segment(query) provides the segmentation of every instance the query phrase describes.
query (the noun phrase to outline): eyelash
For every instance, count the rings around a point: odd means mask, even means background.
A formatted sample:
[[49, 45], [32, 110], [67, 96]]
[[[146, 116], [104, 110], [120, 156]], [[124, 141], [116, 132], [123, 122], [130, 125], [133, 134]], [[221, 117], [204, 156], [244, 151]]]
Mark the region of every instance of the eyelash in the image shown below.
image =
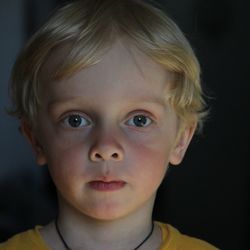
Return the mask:
[[[79, 128], [88, 127], [90, 124], [91, 126], [91, 120], [78, 113], [74, 113], [68, 115], [62, 119], [62, 124], [66, 127], [75, 129]], [[142, 128], [140, 129], [148, 127], [155, 121], [148, 115], [143, 113], [137, 113], [130, 118], [126, 120], [125, 124], [131, 127]], [[139, 123], [142, 122], [142, 124], [140, 127]], [[73, 124], [71, 123], [76, 122], [76, 124]], [[138, 122], [138, 123], [136, 127], [136, 122]], [[137, 121], [135, 120], [136, 118], [137, 120]]]
[[[89, 126], [91, 123], [91, 121], [83, 116], [83, 115], [76, 113], [74, 114], [70, 114], [66, 116], [66, 117], [62, 119], [62, 123], [65, 127], [74, 128], [75, 128], [75, 129]], [[75, 126], [71, 124], [70, 123], [70, 122], [74, 122], [75, 120], [75, 122], [79, 121], [80, 123], [79, 125]], [[82, 124], [83, 123], [85, 124]]]
[[[138, 114], [133, 116], [128, 120], [127, 120], [126, 124], [132, 126], [134, 126], [138, 128], [144, 128], [150, 126], [153, 122], [153, 121], [148, 115], [142, 114]], [[136, 122], [140, 122], [138, 123], [143, 122], [141, 123], [145, 122], [146, 123], [141, 125], [143, 126], [138, 126], [131, 124], [131, 120], [135, 125]], [[136, 117], [139, 120], [135, 121]]]

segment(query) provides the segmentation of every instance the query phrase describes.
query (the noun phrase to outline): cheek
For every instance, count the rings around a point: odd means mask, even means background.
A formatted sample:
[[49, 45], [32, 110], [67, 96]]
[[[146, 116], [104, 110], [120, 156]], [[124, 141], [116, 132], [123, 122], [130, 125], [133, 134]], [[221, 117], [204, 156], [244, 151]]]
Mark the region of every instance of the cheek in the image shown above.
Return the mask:
[[84, 178], [84, 174], [83, 169], [84, 167], [82, 163], [82, 156], [78, 154], [77, 156], [76, 151], [70, 150], [65, 150], [61, 155], [59, 151], [58, 155], [53, 157], [53, 156], [49, 158], [48, 163], [49, 168], [51, 175], [55, 182], [56, 183], [62, 182], [66, 184], [67, 183], [74, 182], [79, 178]]
[[[145, 144], [137, 144], [130, 147], [131, 151], [130, 155], [134, 156], [130, 158], [131, 164], [128, 164], [130, 174], [146, 183], [149, 186], [154, 186], [155, 189], [157, 189], [165, 175], [168, 166], [169, 160], [170, 148], [166, 143], [162, 143], [160, 141], [150, 144], [150, 146], [145, 146]], [[136, 176], [135, 174], [136, 171]]]
[[132, 138], [130, 138], [130, 142], [127, 148], [130, 152], [130, 154], [133, 154], [136, 159], [140, 161], [145, 163], [145, 165], [152, 165], [158, 166], [167, 165], [169, 160], [170, 153], [173, 146], [174, 136], [170, 136], [172, 135], [166, 130], [167, 131], [157, 131], [157, 133], [152, 135], [135, 136]]
[[[154, 130], [154, 133], [149, 133], [145, 136], [134, 136], [130, 141], [129, 149], [131, 148], [130, 154], [133, 155], [131, 162], [134, 162], [134, 168], [136, 168], [137, 176], [140, 177], [140, 184], [146, 188], [147, 188], [143, 182], [146, 182], [148, 186], [150, 186], [152, 190], [156, 190], [161, 183], [165, 175], [168, 168], [169, 161], [174, 145], [176, 133], [174, 124], [170, 124], [166, 123], [158, 129]], [[131, 174], [133, 174], [134, 169], [130, 167]]]
[[45, 141], [46, 153], [45, 151], [50, 172], [52, 177], [56, 183], [61, 182], [74, 182], [78, 178], [85, 178], [85, 171], [87, 159], [86, 149], [82, 143], [78, 140], [74, 140], [74, 144], [70, 139], [54, 136], [47, 141]]

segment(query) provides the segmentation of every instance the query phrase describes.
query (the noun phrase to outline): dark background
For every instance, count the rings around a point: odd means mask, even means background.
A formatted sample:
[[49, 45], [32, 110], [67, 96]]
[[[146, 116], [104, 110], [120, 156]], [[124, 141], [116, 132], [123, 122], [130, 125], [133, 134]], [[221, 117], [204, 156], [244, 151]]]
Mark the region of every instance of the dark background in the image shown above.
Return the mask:
[[[243, 250], [250, 249], [247, 242], [248, 226], [248, 208], [249, 194], [248, 190], [249, 170], [249, 156], [250, 124], [249, 120], [250, 110], [250, 77], [249, 73], [250, 43], [250, 27], [248, 1], [240, 0], [163, 0], [159, 2], [163, 5], [169, 15], [177, 22], [192, 44], [202, 66], [202, 80], [205, 91], [209, 96], [210, 115], [202, 136], [194, 138], [182, 164], [177, 167], [171, 167], [158, 195], [154, 215], [156, 219], [170, 223], [184, 233], [207, 240], [222, 249]], [[45, 224], [51, 220], [56, 213], [56, 198], [53, 186], [49, 178], [46, 167], [37, 167], [28, 144], [18, 132], [18, 121], [6, 115], [4, 108], [9, 105], [8, 93], [8, 80], [11, 67], [19, 50], [33, 33], [57, 5], [66, 1], [52, 0], [9, 0], [0, 2], [0, 121], [0, 155], [1, 159], [0, 176], [0, 242], [15, 233], [33, 227], [37, 224]]]

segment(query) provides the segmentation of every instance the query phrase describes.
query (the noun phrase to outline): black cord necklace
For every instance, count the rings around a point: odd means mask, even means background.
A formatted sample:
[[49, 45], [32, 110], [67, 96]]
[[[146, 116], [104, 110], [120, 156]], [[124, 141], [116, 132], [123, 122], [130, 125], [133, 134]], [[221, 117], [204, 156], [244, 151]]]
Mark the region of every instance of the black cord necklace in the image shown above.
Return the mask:
[[[55, 221], [55, 227], [58, 234], [66, 250], [71, 250], [71, 249], [67, 244], [62, 235], [59, 229], [58, 222], [58, 218], [56, 218]], [[149, 239], [152, 234], [154, 230], [154, 224], [152, 220], [152, 224], [151, 229], [149, 233], [141, 243], [135, 248], [132, 250], [136, 250], [138, 249]]]

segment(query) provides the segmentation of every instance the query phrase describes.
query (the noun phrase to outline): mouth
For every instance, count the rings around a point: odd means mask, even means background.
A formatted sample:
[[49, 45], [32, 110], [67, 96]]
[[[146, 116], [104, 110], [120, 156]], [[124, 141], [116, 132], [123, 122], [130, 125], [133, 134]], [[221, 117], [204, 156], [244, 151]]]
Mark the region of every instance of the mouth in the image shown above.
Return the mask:
[[104, 192], [115, 191], [122, 189], [126, 184], [126, 182], [118, 180], [111, 181], [107, 181], [95, 180], [94, 181], [90, 181], [88, 184], [90, 188], [95, 190], [98, 191]]

